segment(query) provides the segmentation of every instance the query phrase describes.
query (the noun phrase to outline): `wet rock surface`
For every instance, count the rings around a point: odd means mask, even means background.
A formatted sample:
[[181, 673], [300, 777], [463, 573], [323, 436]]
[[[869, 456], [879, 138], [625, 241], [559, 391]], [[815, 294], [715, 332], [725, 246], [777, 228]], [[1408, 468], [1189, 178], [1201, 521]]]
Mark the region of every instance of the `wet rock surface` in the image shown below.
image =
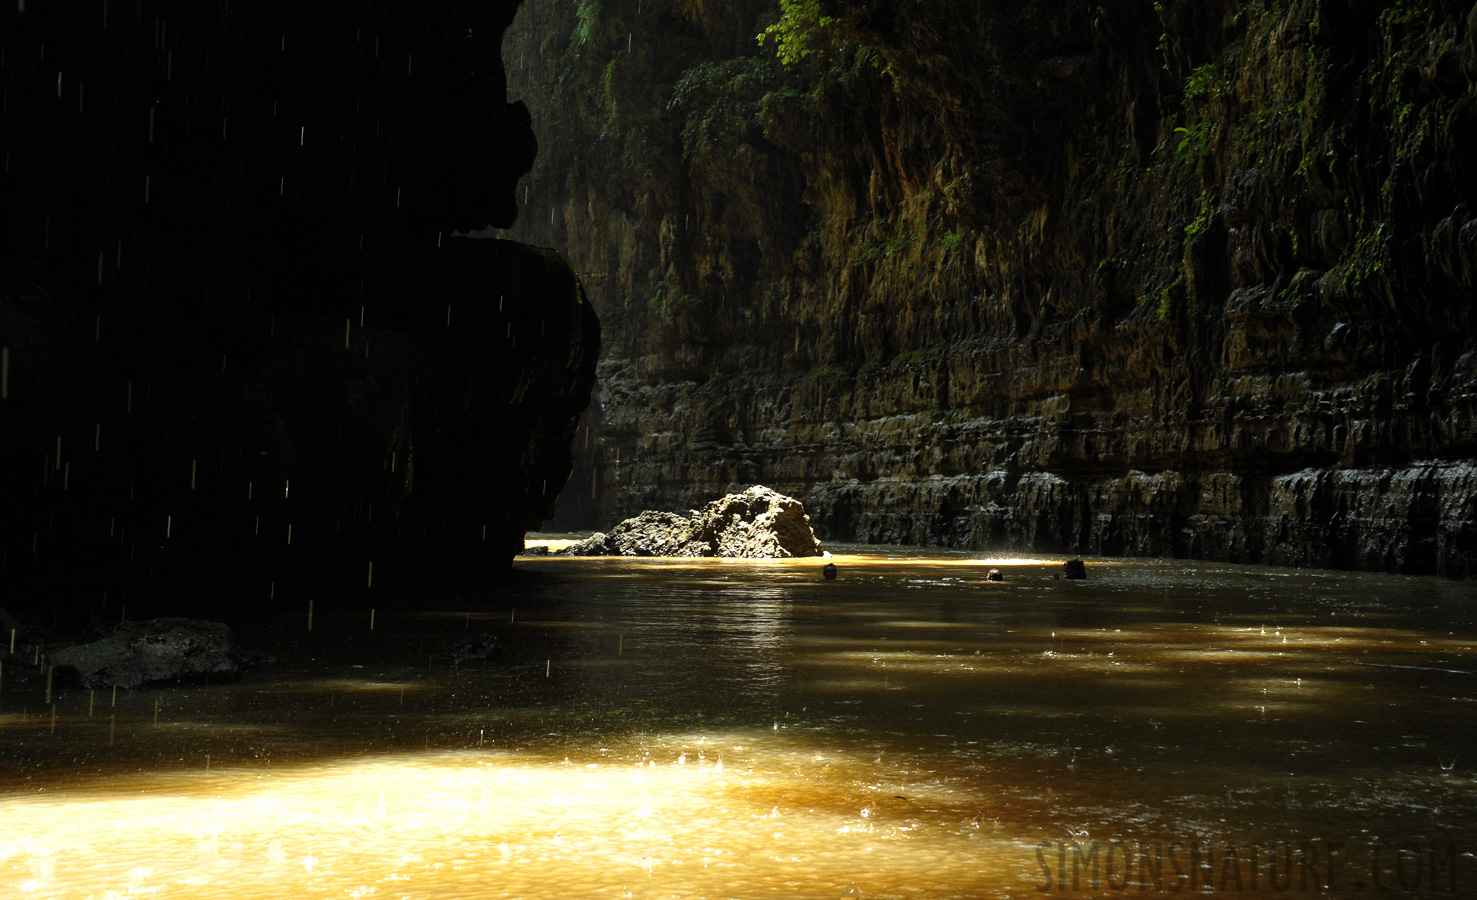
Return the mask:
[[[602, 297], [609, 347], [577, 460], [570, 531], [655, 509], [682, 509], [741, 484], [764, 483], [802, 499], [826, 540], [1162, 557], [1477, 576], [1477, 226], [1472, 159], [1477, 159], [1477, 23], [1468, 4], [1424, 4], [1410, 15], [1383, 4], [1341, 4], [1336, 27], [1320, 2], [1108, 4], [824, 3], [831, 24], [809, 32], [795, 3], [778, 29], [815, 42], [784, 64], [746, 41], [773, 21], [773, 3], [711, 4], [667, 25], [684, 40], [618, 43], [639, 0], [606, 0], [592, 22], [569, 7], [514, 26], [509, 41], [533, 62], [512, 77], [528, 102], [548, 111], [550, 144], [531, 176], [547, 187], [548, 214], [525, 216], [519, 234], [567, 249], [581, 271], [621, 288]], [[605, 154], [575, 152], [608, 133], [642, 138]], [[632, 116], [653, 93], [673, 100], [651, 116]], [[609, 29], [605, 55], [583, 44], [592, 29]], [[617, 118], [597, 122], [576, 111], [600, 104]]]
[[51, 653], [48, 657], [62, 679], [76, 681], [81, 687], [94, 689], [115, 686], [130, 689], [150, 685], [237, 677], [241, 672], [243, 660], [230, 628], [223, 623], [183, 618], [161, 618], [146, 621], [122, 623], [100, 639]]
[[609, 533], [598, 533], [558, 552], [565, 555], [594, 556], [773, 558], [814, 557], [824, 553], [800, 501], [762, 486], [755, 486], [710, 503], [686, 516], [677, 513], [646, 511], [615, 526]]
[[446, 655], [453, 666], [460, 666], [467, 663], [488, 661], [496, 659], [501, 655], [503, 648], [492, 633], [480, 633], [453, 642], [446, 650]]

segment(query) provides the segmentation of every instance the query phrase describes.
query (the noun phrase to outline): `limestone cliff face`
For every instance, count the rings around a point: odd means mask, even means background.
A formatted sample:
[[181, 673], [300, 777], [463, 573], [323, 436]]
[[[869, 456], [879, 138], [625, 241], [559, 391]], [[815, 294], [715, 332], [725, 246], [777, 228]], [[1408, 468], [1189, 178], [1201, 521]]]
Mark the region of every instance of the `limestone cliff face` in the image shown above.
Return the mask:
[[518, 2], [200, 3], [146, 0], [139, 3], [30, 3], [0, 11], [0, 157], [0, 594], [9, 608], [137, 617], [168, 609], [219, 616], [232, 605], [363, 603], [387, 585], [446, 575], [475, 578], [508, 566], [526, 530], [548, 519], [572, 468], [571, 440], [593, 383], [600, 328], [571, 267], [555, 253], [516, 243], [455, 236], [516, 219], [515, 186], [537, 148], [524, 106], [508, 102], [500, 43]]
[[[608, 347], [572, 486], [585, 526], [603, 527], [642, 508], [686, 509], [738, 485], [761, 482], [803, 499], [823, 539], [1143, 555], [1477, 575], [1477, 293], [1477, 221], [1472, 210], [1477, 144], [1477, 8], [1466, 2], [1344, 0], [988, 3], [942, 0], [700, 3], [692, 0], [584, 0], [531, 13], [509, 35], [510, 84], [553, 147], [533, 171], [522, 234], [566, 250], [588, 283], [607, 328]], [[754, 38], [776, 24], [766, 48]]]

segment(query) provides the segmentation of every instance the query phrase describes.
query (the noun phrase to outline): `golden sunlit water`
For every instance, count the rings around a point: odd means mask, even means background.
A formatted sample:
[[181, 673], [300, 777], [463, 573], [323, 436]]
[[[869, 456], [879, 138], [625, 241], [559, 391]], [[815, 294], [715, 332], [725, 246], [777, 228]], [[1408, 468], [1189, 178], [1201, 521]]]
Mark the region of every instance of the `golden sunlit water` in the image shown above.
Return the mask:
[[[235, 624], [241, 644], [276, 657], [237, 682], [112, 693], [60, 687], [50, 706], [31, 660], [6, 659], [0, 695], [0, 898], [625, 897], [979, 898], [1198, 894], [1477, 897], [1477, 588], [1471, 582], [1154, 561], [1089, 561], [1086, 582], [1057, 580], [1061, 562], [890, 548], [837, 554], [838, 579], [822, 580], [819, 561], [519, 559], [509, 586], [474, 594], [416, 597], [370, 609], [319, 601], [311, 633], [304, 616]], [[493, 634], [502, 655], [454, 665], [458, 641]]]

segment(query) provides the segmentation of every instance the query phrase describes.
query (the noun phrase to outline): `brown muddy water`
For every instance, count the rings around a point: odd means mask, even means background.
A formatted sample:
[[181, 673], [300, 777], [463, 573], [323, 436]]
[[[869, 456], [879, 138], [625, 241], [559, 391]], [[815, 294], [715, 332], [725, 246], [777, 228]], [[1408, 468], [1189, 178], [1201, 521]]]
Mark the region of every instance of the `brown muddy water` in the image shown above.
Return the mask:
[[[7, 658], [0, 699], [0, 898], [334, 898], [632, 897], [981, 898], [1187, 894], [1477, 897], [1477, 586], [1470, 582], [1153, 561], [1089, 561], [1087, 582], [1055, 580], [1061, 563], [901, 549], [854, 548], [836, 557], [840, 578], [823, 581], [819, 563], [522, 558], [511, 585], [486, 593], [409, 598], [375, 608], [319, 608], [310, 634], [305, 617], [235, 624], [242, 644], [277, 656], [236, 683], [111, 693], [67, 689], [46, 706], [34, 668]], [[500, 659], [451, 667], [445, 653], [453, 641], [488, 631], [504, 645]], [[1004, 583], [985, 582], [990, 565], [1004, 570]]]

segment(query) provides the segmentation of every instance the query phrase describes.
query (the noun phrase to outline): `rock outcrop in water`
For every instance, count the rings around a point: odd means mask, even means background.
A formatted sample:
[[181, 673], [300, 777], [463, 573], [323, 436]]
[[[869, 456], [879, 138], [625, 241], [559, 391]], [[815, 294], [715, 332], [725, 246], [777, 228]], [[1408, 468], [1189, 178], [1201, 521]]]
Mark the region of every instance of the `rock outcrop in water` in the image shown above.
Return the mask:
[[240, 655], [230, 628], [223, 623], [180, 618], [161, 618], [142, 622], [129, 622], [118, 625], [102, 638], [52, 653], [49, 658], [63, 678], [75, 680], [84, 688], [121, 687], [131, 689], [147, 685], [233, 678], [239, 675], [242, 667]]
[[823, 553], [801, 502], [762, 486], [753, 486], [742, 492], [725, 496], [686, 516], [675, 513], [646, 511], [617, 525], [607, 533], [598, 533], [558, 552], [565, 555], [592, 556], [771, 558], [814, 557]]
[[[1477, 575], [1477, 104], [1477, 16], [1469, 2], [1365, 3], [1348, 0], [980, 3], [963, 0], [695, 4], [607, 0], [538, 9], [509, 33], [512, 79], [548, 136], [520, 233], [566, 250], [597, 296], [610, 345], [578, 448], [574, 528], [650, 509], [684, 508], [737, 485], [763, 482], [803, 499], [825, 539], [1086, 554], [1153, 555], [1455, 575]], [[767, 46], [753, 37], [775, 22]]]
[[537, 149], [525, 106], [508, 100], [500, 45], [517, 0], [205, 4], [173, 0], [106, 5], [62, 0], [7, 9], [0, 24], [0, 79], [5, 101], [0, 147], [0, 591], [10, 607], [73, 612], [72, 628], [99, 612], [143, 617], [165, 611], [221, 616], [229, 607], [367, 601], [366, 592], [430, 578], [480, 579], [509, 565], [526, 531], [548, 518], [572, 468], [571, 439], [593, 383], [600, 329], [577, 276], [559, 254], [523, 244], [458, 236], [469, 229], [511, 226], [517, 214], [514, 189]]

